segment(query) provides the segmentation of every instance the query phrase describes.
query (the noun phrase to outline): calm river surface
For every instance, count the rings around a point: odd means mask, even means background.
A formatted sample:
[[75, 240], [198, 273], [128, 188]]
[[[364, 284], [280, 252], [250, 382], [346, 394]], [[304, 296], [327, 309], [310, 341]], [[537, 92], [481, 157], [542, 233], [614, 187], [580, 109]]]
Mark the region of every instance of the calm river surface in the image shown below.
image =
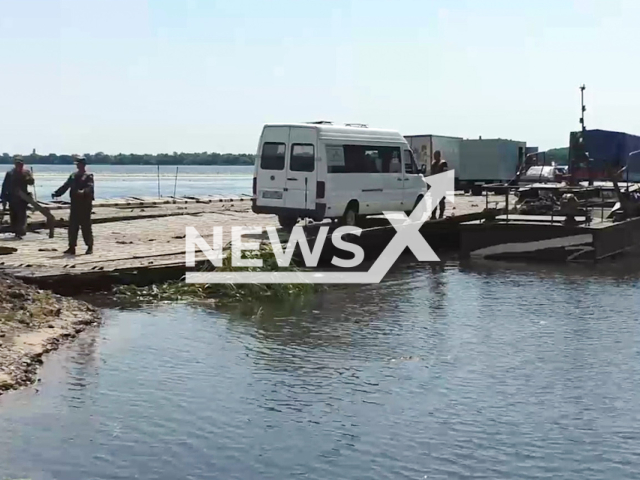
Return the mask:
[[640, 275], [580, 268], [463, 267], [450, 262], [443, 268], [417, 265], [396, 269], [381, 285], [335, 288], [300, 303], [264, 307], [258, 315], [176, 305], [130, 310], [106, 309], [106, 323], [47, 359], [39, 386], [0, 397], [0, 477], [42, 479], [175, 479], [241, 478], [379, 479], [383, 478], [440, 479], [484, 478], [499, 479], [628, 479], [640, 477]]
[[[253, 166], [179, 166], [176, 183], [176, 166], [161, 166], [159, 174], [156, 166], [145, 166], [89, 165], [88, 170], [94, 174], [96, 198], [121, 198], [131, 196], [158, 197], [158, 178], [160, 182], [160, 196], [172, 196], [175, 188], [176, 195], [230, 195], [251, 194], [253, 170]], [[73, 165], [30, 165], [26, 167], [33, 170], [36, 183], [35, 193], [39, 199], [48, 201], [55, 190], [62, 185], [75, 168]]]

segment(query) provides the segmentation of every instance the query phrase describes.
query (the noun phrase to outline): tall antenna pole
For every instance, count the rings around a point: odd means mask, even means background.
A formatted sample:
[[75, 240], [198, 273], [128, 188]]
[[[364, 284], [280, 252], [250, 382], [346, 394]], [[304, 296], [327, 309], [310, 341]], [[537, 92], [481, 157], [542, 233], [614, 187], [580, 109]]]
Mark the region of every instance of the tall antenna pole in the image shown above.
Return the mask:
[[[587, 87], [583, 84], [580, 88], [581, 94], [581, 117], [580, 119], [582, 135], [582, 140], [584, 143], [584, 133], [586, 130], [585, 119], [585, 115], [586, 107], [584, 103], [584, 92]], [[586, 157], [587, 164], [586, 164], [588, 176], [588, 185], [591, 186], [593, 185], [593, 181], [591, 171], [591, 163], [587, 153], [587, 159]]]
[[586, 129], [584, 118], [584, 114], [586, 110], [586, 106], [584, 104], [584, 92], [586, 88], [587, 87], [583, 84], [580, 88], [581, 94], [581, 116], [580, 121], [582, 128], [583, 133]]

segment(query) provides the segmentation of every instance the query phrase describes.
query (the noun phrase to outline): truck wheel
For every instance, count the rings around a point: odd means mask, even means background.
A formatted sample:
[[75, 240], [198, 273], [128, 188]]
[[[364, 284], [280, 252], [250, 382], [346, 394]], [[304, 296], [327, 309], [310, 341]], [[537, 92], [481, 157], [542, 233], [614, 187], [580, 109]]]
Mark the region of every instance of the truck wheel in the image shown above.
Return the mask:
[[282, 228], [286, 230], [292, 230], [293, 228], [297, 223], [299, 218], [291, 216], [279, 215], [278, 218], [279, 223]]
[[344, 226], [356, 226], [358, 219], [358, 203], [355, 201], [353, 201], [348, 204], [342, 217], [339, 223]]
[[471, 194], [474, 196], [481, 196], [482, 194], [482, 186], [480, 185], [474, 185], [471, 189]]

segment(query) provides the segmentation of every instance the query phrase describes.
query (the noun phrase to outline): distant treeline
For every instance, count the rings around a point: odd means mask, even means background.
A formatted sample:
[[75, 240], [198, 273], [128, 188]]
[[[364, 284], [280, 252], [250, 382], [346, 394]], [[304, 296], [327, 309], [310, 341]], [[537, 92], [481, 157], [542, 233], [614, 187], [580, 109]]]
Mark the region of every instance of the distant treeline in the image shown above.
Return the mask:
[[555, 162], [557, 165], [568, 166], [569, 160], [569, 147], [564, 147], [560, 148], [551, 149], [546, 151], [546, 157], [547, 163]]
[[[101, 152], [93, 154], [84, 154], [90, 164], [117, 165], [254, 165], [255, 155], [251, 154], [223, 154], [212, 152], [193, 153], [151, 154], [123, 154], [111, 155]], [[48, 154], [48, 155], [31, 154], [22, 156], [27, 164], [39, 164], [68, 165], [73, 164], [73, 157], [69, 155]], [[547, 150], [546, 154], [548, 163], [554, 162], [559, 165], [568, 165], [569, 147], [563, 147]], [[12, 164], [14, 156], [4, 153], [0, 157], [0, 164]]]
[[[118, 165], [254, 165], [255, 154], [223, 154], [212, 152], [192, 153], [152, 154], [123, 154], [111, 155], [101, 152], [93, 154], [84, 154], [89, 164]], [[73, 157], [69, 155], [48, 154], [48, 155], [31, 154], [22, 156], [27, 164], [45, 164], [60, 165], [73, 164]], [[4, 153], [0, 157], [0, 164], [12, 164], [14, 156]]]

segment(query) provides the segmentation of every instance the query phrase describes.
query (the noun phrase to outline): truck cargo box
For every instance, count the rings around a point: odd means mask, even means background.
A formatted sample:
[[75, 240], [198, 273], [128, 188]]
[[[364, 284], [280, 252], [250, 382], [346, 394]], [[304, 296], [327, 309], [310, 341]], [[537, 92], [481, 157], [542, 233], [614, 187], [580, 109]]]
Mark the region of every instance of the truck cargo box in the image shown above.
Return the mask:
[[[630, 153], [640, 150], [640, 137], [621, 132], [601, 130], [586, 130], [582, 132], [570, 132], [570, 172], [577, 181], [584, 181], [590, 179], [597, 180], [606, 178], [609, 174], [608, 170], [619, 170], [628, 164]], [[635, 182], [640, 181], [640, 173], [632, 168], [629, 172], [629, 181]], [[590, 160], [588, 166], [585, 158], [580, 152], [585, 152]], [[582, 146], [578, 141], [582, 135]]]
[[428, 173], [430, 170], [430, 166], [433, 159], [433, 153], [438, 150], [440, 151], [443, 159], [447, 161], [450, 170], [454, 170], [456, 179], [458, 176], [460, 165], [460, 144], [463, 138], [434, 135], [429, 134], [427, 135], [404, 136], [409, 144], [414, 154], [415, 159], [419, 166], [426, 165]]
[[466, 139], [461, 142], [461, 147], [459, 180], [462, 188], [466, 190], [477, 184], [506, 182], [511, 180], [515, 177], [519, 167], [524, 160], [526, 148], [526, 143], [517, 141], [501, 139]]

